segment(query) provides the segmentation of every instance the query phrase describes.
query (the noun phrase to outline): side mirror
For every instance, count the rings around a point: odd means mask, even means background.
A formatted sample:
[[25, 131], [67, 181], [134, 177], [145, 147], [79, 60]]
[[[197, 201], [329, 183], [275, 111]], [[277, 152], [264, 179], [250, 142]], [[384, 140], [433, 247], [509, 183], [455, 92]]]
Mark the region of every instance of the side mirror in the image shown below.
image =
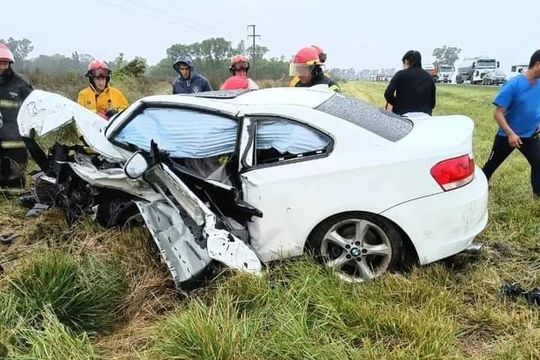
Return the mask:
[[145, 157], [139, 152], [137, 152], [128, 159], [124, 166], [124, 171], [127, 176], [132, 179], [138, 179], [149, 169], [149, 165]]

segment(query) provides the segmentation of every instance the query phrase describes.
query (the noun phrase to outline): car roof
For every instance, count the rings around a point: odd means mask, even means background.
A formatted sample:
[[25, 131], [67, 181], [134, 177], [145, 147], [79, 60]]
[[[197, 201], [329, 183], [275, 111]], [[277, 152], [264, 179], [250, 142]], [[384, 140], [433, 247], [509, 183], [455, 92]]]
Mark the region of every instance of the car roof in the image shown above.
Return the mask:
[[184, 105], [191, 105], [200, 106], [205, 104], [211, 107], [213, 103], [217, 108], [220, 108], [219, 104], [226, 107], [237, 107], [248, 105], [290, 105], [314, 108], [325, 102], [336, 93], [328, 90], [328, 88], [325, 84], [324, 87], [300, 88], [289, 88], [285, 87], [264, 89], [248, 91], [217, 91], [183, 95], [160, 95], [145, 97], [140, 101], [151, 103], [162, 103]]

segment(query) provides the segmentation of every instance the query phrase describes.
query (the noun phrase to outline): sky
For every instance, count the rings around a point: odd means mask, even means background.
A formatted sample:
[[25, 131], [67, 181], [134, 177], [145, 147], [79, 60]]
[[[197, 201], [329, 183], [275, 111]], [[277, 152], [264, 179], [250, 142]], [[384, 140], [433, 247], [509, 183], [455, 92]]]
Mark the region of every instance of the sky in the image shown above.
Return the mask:
[[484, 55], [496, 57], [501, 63], [501, 69], [508, 73], [511, 64], [528, 64], [531, 54], [540, 47], [540, 41], [534, 41], [540, 13], [540, 0], [518, 0], [506, 1], [464, 0], [443, 1], [411, 0], [401, 1], [385, 0], [324, 0], [197, 0], [193, 1], [167, 0], [8, 0], [1, 5], [0, 38], [30, 39], [35, 49], [28, 57], [57, 54], [69, 55], [74, 51], [91, 54], [98, 59], [113, 60], [121, 51], [127, 60], [140, 55], [153, 65], [166, 56], [166, 48], [177, 43], [188, 44], [212, 37], [224, 37], [235, 45], [242, 40], [247, 41], [248, 25], [256, 24], [257, 43], [270, 49], [268, 56], [284, 56], [288, 59], [300, 48], [313, 44], [323, 47], [328, 56], [327, 67], [370, 69], [401, 67], [401, 58], [407, 50], [414, 49], [422, 52], [424, 64], [431, 62], [433, 49], [444, 45], [461, 47], [460, 58]]

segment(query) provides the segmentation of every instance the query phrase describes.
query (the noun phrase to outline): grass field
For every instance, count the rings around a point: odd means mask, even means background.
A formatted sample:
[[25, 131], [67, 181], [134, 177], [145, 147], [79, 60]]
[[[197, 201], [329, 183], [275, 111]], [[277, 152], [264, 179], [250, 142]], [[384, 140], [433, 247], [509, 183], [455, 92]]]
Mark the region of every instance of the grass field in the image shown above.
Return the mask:
[[[88, 218], [67, 229], [61, 212], [53, 210], [32, 221], [24, 218], [25, 210], [18, 207], [13, 199], [0, 199], [0, 234], [15, 232], [20, 235], [11, 246], [0, 245], [0, 359], [396, 359], [540, 359], [540, 308], [530, 307], [523, 299], [507, 300], [499, 295], [499, 286], [508, 281], [519, 281], [527, 288], [540, 285], [540, 203], [532, 197], [527, 162], [516, 151], [496, 173], [491, 181], [488, 228], [477, 238], [487, 246], [477, 255], [461, 255], [402, 274], [389, 274], [366, 284], [342, 283], [328, 271], [305, 259], [292, 260], [272, 265], [262, 278], [224, 272], [206, 286], [188, 294], [176, 292], [165, 268], [148, 243], [148, 236], [142, 229], [123, 231], [99, 229]], [[482, 165], [488, 155], [496, 128], [490, 104], [497, 88], [439, 85], [435, 114], [466, 114], [475, 121], [474, 150], [477, 164]], [[385, 83], [348, 83], [342, 85], [343, 91], [383, 107]]]

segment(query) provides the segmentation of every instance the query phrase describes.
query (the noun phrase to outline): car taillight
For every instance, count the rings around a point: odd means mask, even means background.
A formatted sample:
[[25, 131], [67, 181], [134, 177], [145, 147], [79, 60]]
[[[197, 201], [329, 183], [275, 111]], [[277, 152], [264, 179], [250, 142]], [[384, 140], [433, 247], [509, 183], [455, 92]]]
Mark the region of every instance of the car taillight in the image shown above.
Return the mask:
[[467, 155], [464, 155], [459, 157], [448, 159], [440, 162], [431, 168], [431, 174], [438, 184], [442, 187], [444, 191], [452, 190], [464, 186], [473, 180], [475, 171], [474, 160]]

